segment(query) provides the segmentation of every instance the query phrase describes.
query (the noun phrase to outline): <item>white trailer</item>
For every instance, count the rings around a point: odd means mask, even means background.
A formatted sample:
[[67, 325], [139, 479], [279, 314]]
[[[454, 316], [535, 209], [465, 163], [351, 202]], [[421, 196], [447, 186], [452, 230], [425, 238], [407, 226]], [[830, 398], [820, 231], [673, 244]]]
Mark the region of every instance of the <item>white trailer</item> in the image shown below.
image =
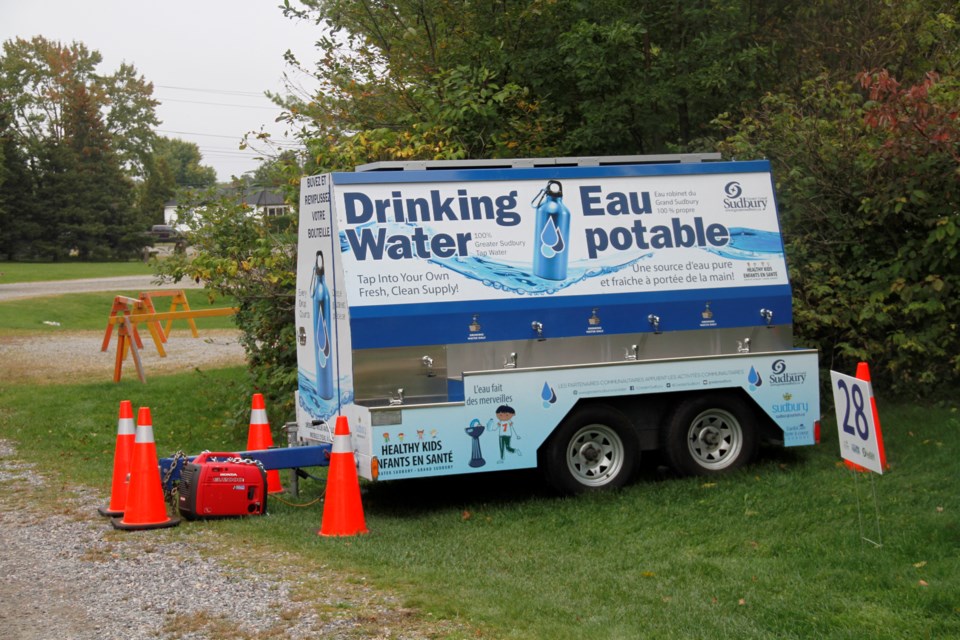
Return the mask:
[[726, 162], [711, 154], [648, 157], [568, 158], [462, 162], [380, 162], [348, 172], [305, 177], [301, 186], [296, 324], [299, 343], [298, 440], [303, 444], [331, 443], [335, 416], [348, 416], [360, 476], [373, 481], [541, 467], [555, 487], [572, 492], [621, 486], [636, 472], [642, 453], [659, 449], [680, 473], [713, 475], [749, 462], [763, 439], [793, 446], [814, 444], [819, 438], [818, 352], [793, 347], [791, 291], [768, 161]]

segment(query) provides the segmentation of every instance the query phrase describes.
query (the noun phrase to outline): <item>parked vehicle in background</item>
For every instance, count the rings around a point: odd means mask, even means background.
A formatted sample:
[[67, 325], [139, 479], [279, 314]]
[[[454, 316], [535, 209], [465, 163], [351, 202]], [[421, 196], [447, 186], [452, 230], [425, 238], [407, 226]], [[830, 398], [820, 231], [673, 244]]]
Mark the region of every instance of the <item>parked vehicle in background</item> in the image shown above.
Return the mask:
[[161, 224], [159, 225], [153, 225], [149, 233], [152, 239], [156, 242], [176, 242], [181, 239], [181, 235], [173, 226]]

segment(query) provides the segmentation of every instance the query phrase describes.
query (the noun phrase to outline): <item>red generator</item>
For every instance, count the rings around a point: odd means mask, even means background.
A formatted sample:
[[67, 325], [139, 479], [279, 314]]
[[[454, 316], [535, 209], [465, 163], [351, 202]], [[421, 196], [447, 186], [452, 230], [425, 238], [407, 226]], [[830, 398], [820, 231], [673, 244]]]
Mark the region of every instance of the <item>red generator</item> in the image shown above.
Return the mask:
[[267, 505], [267, 473], [258, 462], [251, 460], [241, 460], [237, 454], [204, 452], [185, 465], [181, 473], [178, 488], [178, 508], [181, 515], [188, 520], [245, 516], [265, 514]]

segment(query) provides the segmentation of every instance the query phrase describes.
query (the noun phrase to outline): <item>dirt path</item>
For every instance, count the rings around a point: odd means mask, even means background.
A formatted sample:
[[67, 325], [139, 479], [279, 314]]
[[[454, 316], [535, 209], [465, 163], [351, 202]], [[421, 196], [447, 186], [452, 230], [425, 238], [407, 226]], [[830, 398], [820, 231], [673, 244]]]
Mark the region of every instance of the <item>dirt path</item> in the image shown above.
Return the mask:
[[[116, 331], [111, 338], [107, 351], [101, 351], [104, 331], [55, 332], [40, 336], [0, 336], [0, 371], [5, 378], [18, 381], [45, 384], [56, 383], [68, 376], [71, 381], [108, 381], [113, 379], [117, 345]], [[196, 368], [218, 368], [245, 364], [245, 353], [239, 341], [239, 331], [227, 329], [212, 330], [200, 329], [198, 338], [193, 338], [189, 329], [174, 329], [164, 346], [166, 357], [161, 357], [147, 332], [142, 332], [143, 348], [139, 350], [145, 378], [149, 381], [152, 376], [192, 370]], [[137, 380], [137, 372], [132, 357], [128, 356], [122, 365], [122, 380]]]
[[242, 549], [232, 546], [214, 527], [195, 522], [174, 528], [134, 532], [116, 531], [96, 510], [106, 497], [89, 488], [63, 485], [43, 476], [31, 465], [18, 460], [12, 444], [0, 439], [0, 590], [0, 636], [6, 640], [224, 640], [310, 640], [316, 638], [402, 640], [470, 637], [455, 624], [431, 619], [405, 608], [396, 596], [378, 591], [356, 577], [343, 575], [330, 565], [305, 564], [294, 556], [244, 541]]

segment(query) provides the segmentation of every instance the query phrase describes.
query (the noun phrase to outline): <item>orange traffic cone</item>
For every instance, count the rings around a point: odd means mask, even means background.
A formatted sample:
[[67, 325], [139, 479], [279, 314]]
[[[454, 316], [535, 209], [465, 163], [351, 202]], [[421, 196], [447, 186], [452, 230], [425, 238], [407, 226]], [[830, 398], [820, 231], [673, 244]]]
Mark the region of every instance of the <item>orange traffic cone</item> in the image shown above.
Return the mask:
[[[250, 424], [248, 434], [247, 449], [252, 451], [268, 449], [273, 446], [273, 440], [265, 408], [263, 394], [257, 393], [253, 395]], [[267, 493], [278, 493], [283, 491], [278, 469], [267, 471]]]
[[[881, 469], [889, 470], [889, 466], [887, 463], [883, 441], [881, 428], [875, 396], [871, 393], [871, 407], [875, 428]], [[868, 364], [865, 362], [859, 362], [856, 371], [855, 377], [872, 384], [871, 376]]]
[[321, 528], [318, 535], [329, 536], [348, 536], [367, 533], [360, 495], [359, 480], [352, 447], [347, 417], [341, 416], [337, 419], [327, 479], [326, 493]]
[[138, 414], [137, 425], [132, 457], [130, 477], [124, 514], [122, 518], [114, 518], [110, 521], [116, 529], [135, 530], [171, 527], [179, 524], [180, 518], [167, 516], [153, 432], [151, 415], [149, 407], [140, 407]]
[[135, 437], [135, 427], [132, 414], [132, 403], [128, 400], [124, 400], [120, 403], [113, 469], [113, 476], [110, 502], [108, 506], [97, 508], [100, 514], [107, 517], [114, 517], [123, 515], [127, 497], [130, 474], [130, 469]]

